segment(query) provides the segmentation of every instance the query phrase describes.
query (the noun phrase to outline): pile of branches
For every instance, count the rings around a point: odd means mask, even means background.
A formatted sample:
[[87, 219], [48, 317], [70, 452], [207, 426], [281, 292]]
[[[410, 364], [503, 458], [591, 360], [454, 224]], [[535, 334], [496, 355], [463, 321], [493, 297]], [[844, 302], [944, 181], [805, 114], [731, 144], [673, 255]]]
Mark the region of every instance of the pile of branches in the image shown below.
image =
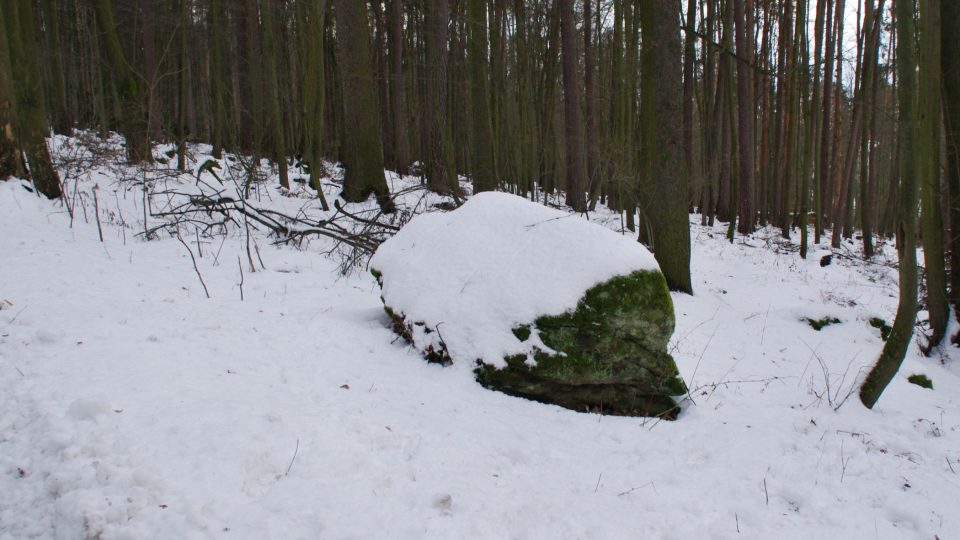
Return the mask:
[[[253, 198], [236, 196], [241, 191], [230, 188], [204, 189], [200, 194], [176, 187], [152, 191], [150, 199], [154, 202], [163, 201], [161, 209], [150, 209], [150, 216], [162, 222], [144, 229], [143, 234], [146, 239], [154, 238], [162, 231], [178, 237], [183, 229], [193, 229], [196, 234], [207, 237], [225, 235], [232, 229], [246, 233], [249, 242], [251, 231], [266, 231], [276, 244], [291, 245], [300, 249], [309, 238], [322, 237], [332, 240], [326, 253], [338, 255], [341, 260], [341, 272], [346, 273], [364, 265], [380, 245], [395, 234], [415, 213], [416, 208], [400, 208], [393, 214], [384, 214], [376, 207], [352, 211], [336, 199], [333, 211], [325, 212], [319, 217], [309, 216], [304, 205], [294, 216], [262, 205]], [[394, 200], [415, 191], [422, 191], [421, 200], [427, 195], [424, 187], [416, 187], [394, 194]]]
[[197, 228], [202, 235], [215, 235], [218, 229], [224, 233], [231, 224], [248, 231], [251, 227], [257, 230], [267, 229], [276, 239], [276, 243], [300, 245], [305, 238], [315, 235], [327, 237], [365, 253], [372, 254], [380, 244], [399, 230], [400, 226], [384, 220], [381, 213], [369, 218], [349, 212], [336, 200], [336, 211], [330, 216], [320, 220], [310, 220], [305, 215], [291, 216], [275, 210], [259, 207], [244, 199], [237, 199], [223, 194], [199, 195], [173, 191], [164, 191], [161, 195], [180, 195], [184, 201], [166, 210], [151, 212], [151, 217], [164, 219], [162, 223], [146, 229], [145, 234], [150, 239], [163, 230], [174, 231], [185, 225], [191, 225]]

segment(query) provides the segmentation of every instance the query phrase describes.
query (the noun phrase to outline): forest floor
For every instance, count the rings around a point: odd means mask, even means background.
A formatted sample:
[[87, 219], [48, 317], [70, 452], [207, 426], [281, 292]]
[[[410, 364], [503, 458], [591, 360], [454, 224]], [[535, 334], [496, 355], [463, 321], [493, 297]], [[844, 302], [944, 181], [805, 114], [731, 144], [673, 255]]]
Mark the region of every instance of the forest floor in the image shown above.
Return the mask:
[[[157, 241], [143, 241], [142, 189], [132, 172], [108, 167], [62, 170], [74, 213], [72, 220], [63, 203], [41, 200], [16, 181], [0, 182], [0, 513], [0, 538], [251, 538], [942, 538], [960, 537], [960, 352], [948, 345], [925, 358], [914, 341], [900, 372], [872, 411], [857, 400], [857, 383], [884, 346], [874, 316], [892, 324], [898, 289], [891, 245], [871, 262], [858, 261], [854, 244], [846, 244], [827, 267], [819, 263], [830, 250], [817, 246], [806, 261], [771, 228], [729, 243], [721, 226], [704, 227], [691, 215], [694, 295], [674, 294], [678, 326], [670, 347], [690, 391], [677, 422], [579, 413], [487, 391], [459, 371], [428, 364], [390, 331], [374, 278], [362, 271], [341, 275], [342, 259], [325, 255], [332, 243], [317, 238], [296, 248], [272, 243], [265, 233], [233, 230], [220, 237], [158, 235]], [[316, 206], [308, 190], [299, 186], [290, 194], [267, 188], [262, 199], [288, 210]], [[619, 230], [619, 217], [602, 209], [589, 217]], [[932, 391], [906, 381], [921, 372], [933, 381]], [[828, 317], [839, 321], [816, 331], [806, 320]], [[189, 176], [165, 180], [186, 190], [196, 182]], [[391, 177], [395, 187], [416, 183]]]

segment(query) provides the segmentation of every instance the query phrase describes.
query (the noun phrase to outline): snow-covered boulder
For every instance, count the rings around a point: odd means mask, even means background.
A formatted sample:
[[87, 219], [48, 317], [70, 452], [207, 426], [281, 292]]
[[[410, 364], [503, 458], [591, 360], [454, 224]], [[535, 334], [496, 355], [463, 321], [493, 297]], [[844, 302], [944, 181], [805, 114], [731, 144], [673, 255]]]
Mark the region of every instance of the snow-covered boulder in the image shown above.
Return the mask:
[[431, 360], [472, 369], [481, 384], [510, 394], [576, 409], [628, 415], [675, 417], [679, 409], [672, 397], [686, 390], [666, 346], [674, 328], [674, 311], [666, 283], [653, 256], [638, 242], [576, 216], [503, 193], [480, 193], [453, 212], [419, 215], [377, 250], [370, 267], [381, 286], [384, 304], [394, 329]]

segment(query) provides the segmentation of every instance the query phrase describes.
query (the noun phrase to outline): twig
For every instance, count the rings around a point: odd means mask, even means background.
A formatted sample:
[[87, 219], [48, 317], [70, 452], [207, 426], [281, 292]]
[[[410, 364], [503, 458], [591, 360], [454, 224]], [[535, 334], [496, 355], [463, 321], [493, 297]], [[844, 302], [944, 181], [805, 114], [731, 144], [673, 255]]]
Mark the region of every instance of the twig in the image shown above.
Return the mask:
[[291, 460], [284, 474], [284, 477], [288, 475], [297, 456], [299, 447], [299, 438], [297, 438], [296, 443], [295, 451]]
[[238, 255], [238, 266], [240, 274], [240, 281], [239, 285], [240, 293], [240, 298], [242, 302], [244, 299], [243, 289], [244, 279], [241, 259]]
[[117, 207], [117, 211], [119, 216], [123, 241], [123, 245], [126, 246], [126, 231], [127, 225], [123, 216], [119, 198], [116, 191], [114, 191], [114, 194]]
[[250, 246], [251, 244], [250, 231], [250, 227], [248, 219], [246, 214], [244, 214], [244, 224], [246, 239], [246, 252], [248, 260], [249, 267], [250, 273], [257, 272], [252, 258]]
[[28, 306], [25, 306], [25, 307], [18, 311], [8, 323], [8, 325], [12, 325], [21, 314], [26, 310]]
[[94, 186], [92, 190], [93, 195], [95, 212], [98, 231], [99, 239], [102, 244], [104, 241], [103, 232], [101, 223], [100, 218], [97, 193], [98, 191], [98, 186]]
[[[691, 384], [693, 384], [700, 364], [704, 355], [716, 333], [719, 326], [718, 324], [712, 333], [698, 358], [697, 363], [693, 372], [690, 379]], [[687, 397], [693, 402], [692, 394], [688, 386], [688, 392]]]
[[953, 466], [948, 457], [945, 456], [945, 460], [947, 461], [948, 466], [953, 474], [957, 474]]
[[218, 263], [219, 256], [221, 252], [227, 238], [225, 234], [222, 238], [220, 246], [219, 246], [217, 251], [214, 256], [214, 261], [213, 266], [218, 266], [219, 262]]
[[262, 270], [266, 270], [266, 268], [261, 256], [257, 242], [254, 239], [254, 250], [256, 254]]
[[143, 171], [142, 194], [143, 215], [144, 237], [145, 241], [150, 241], [150, 235], [148, 231], [148, 188], [146, 178], [146, 170]]
[[602, 476], [602, 474], [601, 472], [598, 476], [597, 482], [595, 488], [594, 493], [596, 493], [599, 487]]
[[[334, 206], [338, 211], [351, 218], [359, 222], [389, 229], [395, 231], [399, 231], [400, 227], [388, 224], [386, 224], [376, 220], [369, 220], [361, 217], [355, 214], [353, 214], [344, 209], [339, 200], [334, 200]], [[379, 213], [377, 217], [379, 217]]]
[[652, 481], [642, 485], [634, 487], [622, 492], [617, 494], [617, 496], [624, 496], [629, 494], [637, 490], [644, 488], [651, 485], [656, 493], [655, 485]]
[[843, 483], [846, 468], [851, 458], [844, 458], [844, 442], [845, 441], [841, 440], [841, 466], [842, 466], [840, 482]]
[[193, 254], [191, 249], [189, 247], [184, 241], [178, 232], [176, 236], [180, 242], [187, 250], [193, 263], [193, 266], [198, 277], [205, 292], [207, 298], [210, 299], [211, 297], [197, 265], [196, 259]]
[[769, 505], [769, 497], [766, 478], [764, 476], [763, 483], [764, 490], [765, 496], [765, 502], [768, 507]]
[[770, 304], [768, 304], [768, 307], [765, 314], [764, 319], [763, 326], [761, 334], [761, 339], [760, 343], [762, 347], [763, 343], [764, 343], [765, 331], [770, 308]]

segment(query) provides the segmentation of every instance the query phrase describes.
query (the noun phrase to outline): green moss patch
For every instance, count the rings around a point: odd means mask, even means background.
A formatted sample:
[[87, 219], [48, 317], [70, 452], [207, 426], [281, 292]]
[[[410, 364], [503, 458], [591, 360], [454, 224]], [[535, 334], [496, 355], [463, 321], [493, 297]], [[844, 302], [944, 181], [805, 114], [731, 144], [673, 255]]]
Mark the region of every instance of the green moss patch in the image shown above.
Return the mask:
[[820, 319], [804, 318], [803, 320], [807, 322], [813, 329], [817, 331], [821, 331], [825, 327], [834, 324], [838, 324], [842, 322], [837, 318], [828, 316]]
[[884, 319], [877, 317], [873, 317], [869, 319], [869, 324], [880, 331], [880, 336], [883, 341], [887, 340], [892, 330], [892, 327], [886, 323]]
[[531, 334], [531, 330], [529, 325], [523, 325], [513, 329], [512, 332], [522, 343], [528, 340]]
[[913, 374], [908, 377], [908, 382], [927, 389], [933, 389], [933, 384], [931, 380], [924, 374]]
[[[544, 344], [557, 353], [534, 350], [535, 366], [523, 355], [506, 358], [507, 367], [500, 369], [480, 364], [476, 370], [477, 380], [486, 387], [509, 394], [582, 411], [635, 416], [657, 416], [670, 419], [676, 418], [680, 408], [672, 397], [687, 392], [673, 359], [667, 352], [667, 343], [674, 330], [673, 305], [663, 275], [657, 271], [639, 271], [626, 276], [619, 276], [589, 289], [573, 311], [560, 315], [539, 317], [533, 325]], [[530, 328], [518, 327], [514, 335], [529, 337]]]

